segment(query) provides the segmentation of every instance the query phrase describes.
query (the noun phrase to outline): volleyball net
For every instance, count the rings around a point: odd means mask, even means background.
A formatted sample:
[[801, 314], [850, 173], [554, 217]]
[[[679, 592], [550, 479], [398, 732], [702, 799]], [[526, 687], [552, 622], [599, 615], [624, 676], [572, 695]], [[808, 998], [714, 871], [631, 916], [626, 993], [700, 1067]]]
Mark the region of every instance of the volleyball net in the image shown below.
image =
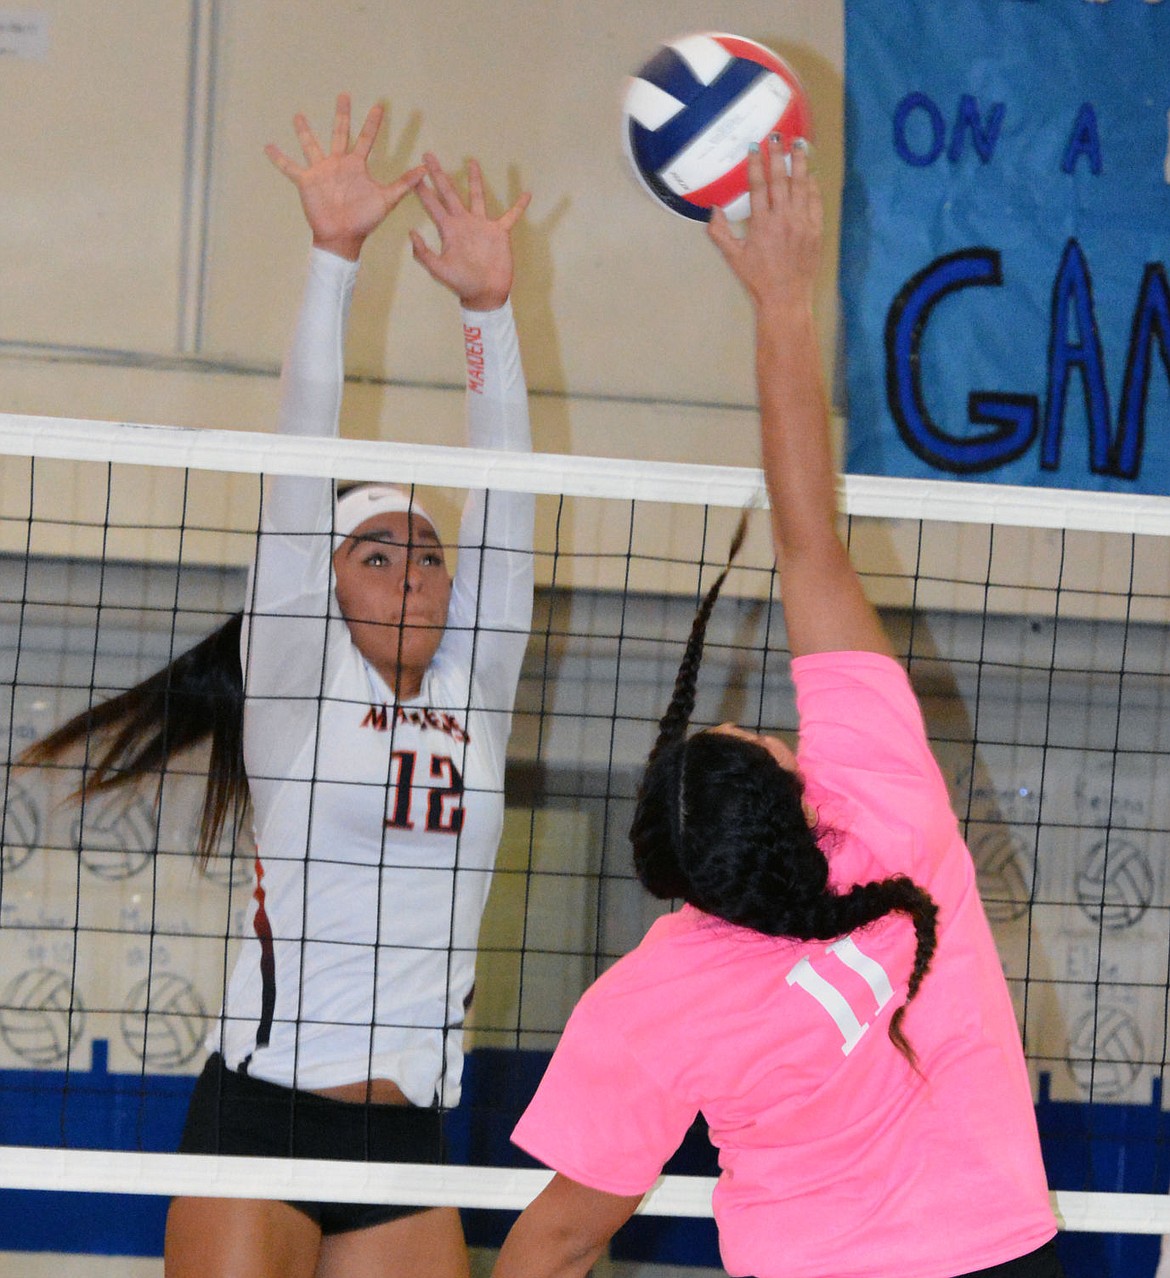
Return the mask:
[[[512, 1152], [507, 1139], [578, 996], [663, 911], [633, 881], [626, 838], [638, 776], [669, 695], [697, 599], [724, 562], [740, 508], [764, 505], [762, 477], [754, 470], [347, 441], [292, 440], [242, 433], [0, 416], [0, 730], [5, 736], [0, 864], [0, 1165], [4, 1188], [427, 1203], [519, 1209], [547, 1179]], [[418, 484], [445, 533], [457, 527], [464, 488], [483, 486], [537, 494], [536, 607], [509, 743], [504, 834], [478, 946], [475, 998], [469, 1013], [464, 1101], [449, 1115], [453, 1163], [435, 1168], [179, 1156], [174, 1151], [192, 1081], [202, 1064], [253, 888], [247, 829], [232, 828], [204, 868], [194, 858], [205, 758], [196, 750], [156, 784], [72, 800], [87, 762], [84, 754], [53, 767], [13, 768], [19, 753], [62, 721], [146, 678], [243, 606], [265, 472]], [[909, 669], [972, 853], [1021, 1026], [1058, 1213], [1069, 1231], [1170, 1233], [1170, 1144], [1162, 1098], [1170, 985], [1170, 784], [1170, 499], [845, 477], [840, 496], [852, 556]], [[791, 732], [796, 726], [766, 512], [759, 512], [711, 623], [695, 719]], [[662, 1215], [709, 1216], [714, 1159], [698, 1131], [643, 1208]]]

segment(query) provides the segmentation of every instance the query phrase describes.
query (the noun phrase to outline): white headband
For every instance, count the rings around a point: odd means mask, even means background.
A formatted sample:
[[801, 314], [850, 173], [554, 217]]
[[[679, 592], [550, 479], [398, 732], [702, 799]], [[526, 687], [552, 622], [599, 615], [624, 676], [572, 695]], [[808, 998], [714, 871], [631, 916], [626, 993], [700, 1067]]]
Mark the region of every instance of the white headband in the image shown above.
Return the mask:
[[348, 491], [337, 500], [334, 523], [334, 535], [342, 540], [351, 535], [357, 527], [378, 515], [392, 513], [407, 513], [429, 524], [432, 529], [436, 529], [435, 522], [411, 493], [395, 485], [371, 484], [357, 487]]

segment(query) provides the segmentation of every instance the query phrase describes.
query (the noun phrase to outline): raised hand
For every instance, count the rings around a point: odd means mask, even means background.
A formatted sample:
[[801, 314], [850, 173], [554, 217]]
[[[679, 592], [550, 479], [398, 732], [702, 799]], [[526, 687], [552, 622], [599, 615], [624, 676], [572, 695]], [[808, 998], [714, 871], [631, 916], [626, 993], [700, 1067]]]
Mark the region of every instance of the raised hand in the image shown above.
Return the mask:
[[477, 160], [468, 161], [468, 197], [466, 203], [433, 153], [423, 155], [428, 179], [413, 187], [439, 234], [440, 251], [434, 252], [417, 231], [410, 232], [415, 258], [433, 277], [457, 295], [466, 310], [495, 310], [506, 302], [512, 286], [513, 266], [510, 232], [530, 202], [530, 195], [524, 192], [500, 218], [488, 218], [482, 173]]
[[819, 262], [823, 222], [823, 205], [817, 180], [810, 175], [807, 147], [798, 141], [791, 150], [791, 175], [787, 173], [779, 144], [769, 140], [749, 160], [750, 215], [743, 238], [736, 236], [722, 210], [716, 209], [708, 226], [708, 234], [758, 307], [792, 303], [811, 306]]
[[294, 115], [293, 125], [306, 162], [299, 165], [271, 142], [264, 149], [271, 162], [297, 186], [305, 216], [312, 232], [314, 245], [355, 261], [367, 236], [376, 229], [407, 193], [421, 181], [426, 169], [419, 165], [388, 184], [379, 183], [368, 170], [368, 159], [385, 113], [381, 104], [371, 108], [356, 140], [350, 143], [351, 106], [349, 95], [342, 93], [337, 98], [330, 149], [326, 154], [304, 115]]

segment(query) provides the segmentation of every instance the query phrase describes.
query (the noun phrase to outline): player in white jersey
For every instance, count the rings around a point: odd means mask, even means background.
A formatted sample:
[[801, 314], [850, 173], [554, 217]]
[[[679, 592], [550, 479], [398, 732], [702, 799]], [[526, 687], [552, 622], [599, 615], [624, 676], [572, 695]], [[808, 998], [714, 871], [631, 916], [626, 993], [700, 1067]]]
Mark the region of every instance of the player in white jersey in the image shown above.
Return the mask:
[[[245, 612], [141, 686], [77, 717], [29, 753], [29, 762], [50, 758], [96, 726], [111, 731], [113, 744], [95, 749], [89, 791], [157, 771], [171, 750], [211, 734], [212, 764], [200, 843], [206, 855], [245, 785], [255, 812], [256, 883], [241, 950], [191, 1103], [181, 1148], [189, 1152], [424, 1162], [442, 1159], [442, 1111], [460, 1098], [463, 1017], [471, 996], [478, 932], [502, 825], [505, 751], [532, 607], [532, 498], [504, 492], [470, 493], [461, 523], [454, 580], [435, 525], [410, 492], [386, 484], [358, 486], [335, 500], [330, 480], [271, 476], [266, 482]], [[484, 447], [530, 450], [526, 392], [509, 300], [512, 278], [510, 231], [529, 201], [524, 195], [499, 219], [488, 218], [482, 176], [472, 160], [466, 202], [433, 156], [389, 185], [376, 182], [367, 166], [383, 113], [375, 107], [351, 146], [349, 99], [340, 96], [330, 146], [323, 149], [302, 115], [294, 119], [304, 164], [269, 146], [269, 158], [297, 187], [314, 240], [304, 301], [282, 375], [280, 432], [300, 436], [336, 435], [344, 376], [344, 332], [362, 244], [406, 195], [415, 190], [440, 235], [438, 252], [412, 231], [415, 259], [462, 302], [470, 443]], [[469, 1271], [456, 1210], [178, 1197], [167, 1218], [167, 1276], [454, 1278]]]
[[[335, 502], [328, 482], [281, 476], [267, 484], [241, 645], [246, 695], [244, 751], [255, 816], [258, 881], [243, 948], [230, 982], [217, 1045], [223, 1059], [217, 1079], [240, 1075], [338, 1100], [423, 1109], [458, 1101], [462, 1059], [460, 1026], [471, 991], [478, 930], [502, 825], [504, 754], [532, 606], [532, 499], [502, 492], [469, 496], [460, 531], [457, 574], [452, 584], [435, 526], [407, 492], [383, 486], [356, 490]], [[331, 149], [324, 153], [302, 116], [296, 119], [304, 166], [270, 146], [268, 155], [299, 190], [314, 242], [308, 287], [283, 377], [281, 433], [319, 436], [337, 431], [345, 320], [362, 242], [410, 187], [417, 190], [440, 235], [439, 254], [414, 235], [415, 256], [462, 302], [471, 444], [511, 449], [530, 448], [525, 389], [509, 303], [512, 269], [509, 234], [526, 198], [493, 223], [485, 214], [482, 179], [473, 163], [468, 206], [435, 160], [386, 189], [370, 178], [366, 162], [380, 119], [376, 109], [350, 147], [348, 101], [340, 99]], [[319, 1251], [321, 1271], [412, 1275], [466, 1271], [458, 1213], [442, 1208], [386, 1220], [392, 1212], [301, 1206], [284, 1231], [300, 1261]], [[230, 1208], [186, 1198], [173, 1204], [168, 1230], [168, 1272], [208, 1274], [206, 1236], [227, 1218], [268, 1229], [288, 1213], [289, 1204], [255, 1203]], [[397, 1136], [379, 1150], [362, 1134], [371, 1155], [392, 1156]], [[362, 1156], [327, 1145], [311, 1155]]]
[[[360, 488], [335, 502], [326, 480], [277, 477], [268, 481], [242, 642], [246, 695], [245, 754], [254, 810], [260, 876], [244, 949], [229, 987], [219, 1047], [230, 1067], [284, 1085], [317, 1090], [386, 1077], [416, 1106], [458, 1101], [461, 1057], [457, 1030], [473, 980], [475, 945], [502, 824], [504, 755], [532, 607], [532, 498], [519, 494], [472, 492], [464, 510], [454, 584], [432, 521], [407, 492], [384, 484]], [[357, 264], [318, 246], [284, 377], [280, 432], [315, 435], [336, 431], [343, 327]], [[524, 451], [530, 447], [525, 388], [507, 294], [509, 260], [479, 309], [463, 306], [471, 444]], [[453, 256], [457, 232], [471, 238], [492, 225], [464, 208], [445, 174], [429, 160], [434, 186], [420, 188]], [[282, 161], [304, 190], [317, 178]], [[482, 187], [473, 175], [473, 202], [482, 203]], [[506, 228], [495, 247], [506, 255]]]

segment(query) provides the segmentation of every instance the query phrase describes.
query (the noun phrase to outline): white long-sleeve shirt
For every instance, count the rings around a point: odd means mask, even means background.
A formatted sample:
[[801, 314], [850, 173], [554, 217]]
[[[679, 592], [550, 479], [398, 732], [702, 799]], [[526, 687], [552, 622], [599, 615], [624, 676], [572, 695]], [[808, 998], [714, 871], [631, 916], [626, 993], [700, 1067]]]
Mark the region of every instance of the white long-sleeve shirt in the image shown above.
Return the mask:
[[[370, 1078], [390, 1078], [416, 1104], [458, 1102], [462, 1069], [462, 1019], [473, 986], [476, 944], [502, 825], [505, 751], [533, 601], [532, 497], [504, 492], [470, 492], [463, 515], [447, 628], [417, 697], [402, 703], [355, 647], [333, 596], [333, 485], [316, 478], [270, 477], [266, 482], [242, 645], [245, 680], [245, 756], [255, 816], [257, 882], [240, 955], [229, 983], [221, 1027], [212, 1036], [230, 1066], [282, 1085], [318, 1089]], [[315, 249], [300, 317], [282, 375], [281, 433], [336, 436], [343, 382], [345, 326], [357, 265]], [[525, 385], [510, 305], [495, 312], [463, 312], [470, 444], [518, 451], [531, 449]]]

